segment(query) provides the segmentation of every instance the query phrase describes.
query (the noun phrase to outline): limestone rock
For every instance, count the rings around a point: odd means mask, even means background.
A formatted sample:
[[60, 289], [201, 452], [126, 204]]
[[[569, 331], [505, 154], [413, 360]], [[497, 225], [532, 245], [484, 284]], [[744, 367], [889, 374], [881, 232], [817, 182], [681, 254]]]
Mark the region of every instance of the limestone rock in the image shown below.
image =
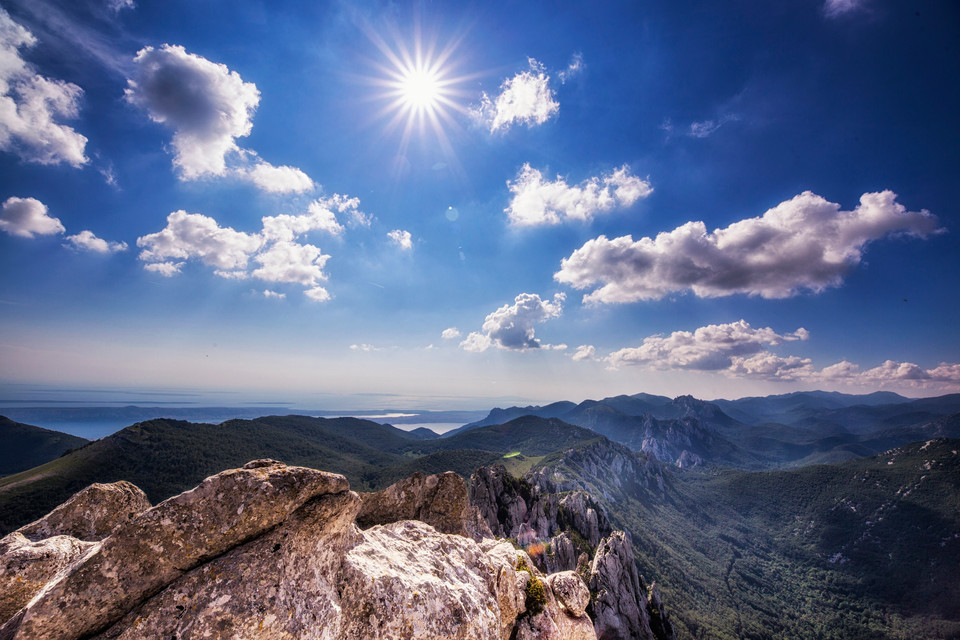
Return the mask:
[[106, 537], [118, 525], [132, 520], [151, 507], [150, 503], [143, 491], [130, 482], [121, 481], [108, 484], [95, 483], [77, 493], [44, 517], [20, 528], [18, 532], [34, 542], [58, 535], [65, 535], [86, 541], [97, 541]]
[[417, 473], [378, 492], [361, 494], [363, 505], [357, 517], [357, 524], [362, 528], [404, 520], [418, 520], [429, 524], [442, 533], [455, 534], [480, 539], [493, 536], [477, 509], [469, 503], [467, 486], [462, 477], [452, 471], [428, 476]]
[[[290, 467], [271, 461], [257, 461], [242, 468], [224, 472], [206, 479], [197, 487], [167, 500], [148, 510], [132, 521], [120, 525], [96, 549], [92, 549], [69, 573], [61, 574], [21, 611], [0, 628], [0, 638], [75, 640], [105, 629], [146, 598], [155, 593], [187, 571], [274, 527], [315, 495], [344, 492], [349, 488], [344, 476], [298, 467]], [[71, 611], [70, 616], [63, 616], [63, 610]]]
[[570, 525], [592, 546], [598, 545], [603, 535], [609, 534], [611, 530], [607, 517], [603, 510], [589, 495], [582, 491], [574, 491], [560, 499], [560, 504], [564, 512], [571, 520]]
[[648, 588], [647, 609], [650, 619], [651, 631], [657, 640], [674, 640], [674, 630], [668, 614], [663, 603], [662, 596], [656, 583], [654, 583]]
[[352, 523], [361, 501], [356, 493], [346, 492], [316, 496], [294, 512], [288, 520], [267, 534], [235, 548], [224, 555], [185, 574], [158, 594], [130, 612], [95, 640], [136, 640], [180, 638], [228, 638], [236, 640], [293, 640], [304, 638], [331, 640], [341, 637], [341, 611], [337, 577], [345, 550], [357, 542], [359, 534]]
[[62, 569], [67, 566], [96, 543], [81, 541], [69, 536], [59, 535], [37, 542], [33, 542], [17, 531], [0, 540], [0, 622], [6, 621], [25, 605]]
[[[556, 583], [566, 596], [578, 601], [586, 594], [584, 604], [590, 599], [586, 586], [577, 575], [565, 576], [561, 574], [555, 574], [544, 578], [538, 576], [529, 578], [539, 580], [543, 582], [545, 600], [542, 611], [535, 615], [526, 614], [518, 619], [513, 636], [514, 640], [597, 640], [591, 619], [587, 615], [575, 616], [559, 602], [559, 597], [551, 586]], [[583, 593], [573, 596], [573, 592], [581, 588]], [[573, 580], [579, 583], [579, 588], [573, 584]], [[554, 575], [560, 576], [558, 580]]]
[[587, 586], [579, 576], [572, 570], [552, 574], [547, 577], [547, 582], [562, 609], [567, 612], [573, 617], [578, 618], [584, 616], [590, 599], [590, 594]]
[[593, 605], [594, 629], [599, 640], [654, 640], [647, 611], [647, 595], [637, 571], [629, 539], [623, 531], [617, 531], [601, 541], [591, 567], [590, 590], [597, 595]]
[[420, 640], [502, 640], [501, 627], [503, 623], [497, 597], [498, 577], [503, 570], [507, 575], [502, 584], [508, 584], [512, 565], [495, 564], [495, 558], [485, 554], [477, 543], [465, 537], [439, 534], [431, 527], [421, 522], [401, 521], [363, 531], [363, 541], [347, 553], [343, 561], [340, 586], [343, 621], [339, 637], [345, 640], [416, 638]]
[[570, 535], [566, 532], [561, 532], [550, 539], [549, 548], [549, 552], [545, 554], [543, 559], [547, 573], [554, 573], [564, 571], [573, 570], [577, 567], [578, 559], [578, 554]]

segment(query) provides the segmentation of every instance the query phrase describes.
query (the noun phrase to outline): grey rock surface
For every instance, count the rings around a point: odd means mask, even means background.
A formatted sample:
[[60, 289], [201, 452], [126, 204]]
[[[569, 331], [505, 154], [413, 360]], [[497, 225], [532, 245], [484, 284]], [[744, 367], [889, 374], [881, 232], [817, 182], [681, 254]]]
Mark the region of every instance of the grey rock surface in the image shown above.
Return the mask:
[[378, 492], [361, 494], [362, 507], [357, 517], [357, 525], [363, 528], [404, 520], [417, 520], [430, 524], [439, 532], [470, 537], [476, 540], [493, 536], [477, 508], [470, 504], [466, 482], [454, 471], [425, 476], [419, 472]]
[[578, 618], [583, 617], [586, 613], [586, 608], [590, 600], [590, 594], [587, 586], [580, 577], [574, 571], [564, 571], [547, 576], [547, 582], [562, 609], [573, 617]]
[[95, 483], [80, 491], [42, 518], [16, 530], [30, 540], [36, 541], [59, 535], [66, 535], [85, 541], [97, 541], [106, 537], [117, 526], [132, 520], [151, 507], [150, 503], [143, 491], [130, 482], [121, 481], [107, 484]]
[[119, 527], [68, 573], [60, 575], [23, 609], [0, 628], [0, 638], [75, 640], [104, 630], [141, 602], [191, 569], [276, 526], [308, 500], [317, 495], [347, 491], [349, 487], [343, 476], [300, 467], [289, 467], [273, 461], [255, 461], [240, 469], [226, 471], [206, 479], [197, 487], [165, 501]]
[[81, 541], [69, 536], [59, 535], [35, 542], [28, 539], [19, 532], [14, 532], [0, 540], [0, 623], [5, 622], [23, 607], [53, 579], [59, 571], [68, 566], [88, 549], [97, 543]]
[[601, 541], [592, 563], [589, 585], [590, 591], [597, 595], [593, 603], [593, 617], [596, 634], [600, 640], [654, 640], [646, 605], [647, 595], [637, 571], [629, 539], [623, 531], [617, 531]]

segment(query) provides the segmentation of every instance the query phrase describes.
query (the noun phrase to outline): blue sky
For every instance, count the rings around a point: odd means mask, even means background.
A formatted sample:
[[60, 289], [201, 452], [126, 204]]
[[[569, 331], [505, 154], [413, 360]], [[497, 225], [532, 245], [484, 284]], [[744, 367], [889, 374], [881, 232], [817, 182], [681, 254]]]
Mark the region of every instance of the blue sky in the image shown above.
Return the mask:
[[641, 392], [728, 398], [815, 388], [857, 393], [885, 389], [918, 396], [960, 391], [959, 214], [955, 203], [960, 135], [960, 8], [952, 1], [804, 0], [781, 2], [440, 3], [0, 0], [0, 378], [9, 396], [39, 386], [67, 389], [128, 388], [225, 391], [255, 400], [296, 398], [317, 404], [475, 408], [494, 402], [542, 402]]

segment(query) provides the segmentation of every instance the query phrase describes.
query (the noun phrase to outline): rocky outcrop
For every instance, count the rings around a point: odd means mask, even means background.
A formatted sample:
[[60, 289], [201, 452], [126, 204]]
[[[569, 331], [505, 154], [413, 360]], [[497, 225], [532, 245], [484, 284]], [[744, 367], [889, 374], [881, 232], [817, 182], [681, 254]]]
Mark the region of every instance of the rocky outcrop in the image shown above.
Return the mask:
[[654, 583], [648, 588], [647, 605], [647, 610], [650, 620], [650, 625], [653, 635], [659, 640], [672, 640], [674, 637], [674, 630], [668, 613], [663, 603], [662, 596], [656, 583]]
[[21, 528], [17, 531], [31, 541], [36, 541], [63, 534], [84, 541], [99, 541], [108, 535], [117, 526], [132, 520], [151, 507], [150, 503], [143, 491], [129, 482], [120, 481], [108, 484], [95, 483], [82, 490], [42, 518]]
[[14, 532], [0, 540], [0, 622], [7, 620], [30, 601], [60, 570], [67, 566], [95, 543], [81, 541], [69, 536], [57, 535], [41, 541], [33, 542], [18, 532]]
[[[524, 552], [515, 550], [509, 542], [444, 534], [425, 522], [402, 520], [361, 530], [354, 521], [367, 505], [339, 475], [258, 460], [240, 469], [223, 472], [117, 526], [100, 542], [85, 542], [63, 535], [32, 542], [19, 532], [0, 541], [0, 556], [8, 559], [0, 579], [25, 582], [33, 569], [47, 567], [33, 581], [40, 591], [0, 628], [0, 640], [166, 640], [170, 638], [220, 638], [270, 640], [317, 638], [322, 640], [387, 639], [596, 640], [592, 622], [586, 613], [587, 585], [573, 572], [544, 577]], [[444, 500], [445, 491], [427, 489], [457, 484], [443, 474], [434, 481], [422, 476], [405, 485], [414, 497], [395, 504], [416, 506], [417, 514], [454, 526], [464, 499]], [[32, 561], [43, 554], [60, 558], [46, 565]]]
[[603, 540], [598, 548], [592, 563], [589, 584], [591, 592], [595, 594], [592, 609], [595, 630], [599, 640], [654, 640], [647, 608], [647, 594], [636, 568], [629, 539], [624, 532], [618, 530]]
[[[274, 461], [255, 461], [240, 469], [230, 470], [204, 480], [198, 487], [160, 503], [133, 520], [119, 526], [95, 548], [90, 549], [69, 573], [61, 574], [22, 610], [0, 629], [0, 638], [13, 638], [75, 640], [103, 630], [139, 603], [191, 569], [276, 526], [311, 497], [324, 493], [347, 491], [348, 485], [342, 476], [299, 467], [288, 467]], [[71, 616], [63, 616], [63, 610], [71, 611]]]
[[462, 477], [452, 471], [428, 476], [417, 473], [378, 492], [361, 494], [362, 506], [357, 518], [357, 525], [363, 528], [405, 520], [416, 520], [427, 523], [440, 532], [465, 536], [480, 540], [493, 535], [477, 508], [470, 504], [467, 487]]

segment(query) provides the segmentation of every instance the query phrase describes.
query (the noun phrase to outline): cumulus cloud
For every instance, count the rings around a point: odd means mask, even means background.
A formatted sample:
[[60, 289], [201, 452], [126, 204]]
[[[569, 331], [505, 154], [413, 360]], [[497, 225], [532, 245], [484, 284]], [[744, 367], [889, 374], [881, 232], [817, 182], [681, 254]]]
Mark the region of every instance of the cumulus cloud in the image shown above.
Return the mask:
[[130, 103], [146, 110], [152, 120], [173, 129], [174, 164], [183, 180], [191, 180], [203, 177], [232, 175], [250, 182], [264, 191], [275, 193], [300, 193], [314, 189], [314, 183], [301, 169], [288, 166], [275, 166], [259, 158], [255, 152], [240, 148], [236, 139], [249, 135], [252, 129], [252, 118], [261, 98], [255, 83], [244, 82], [239, 74], [224, 65], [187, 52], [182, 46], [167, 44], [158, 49], [147, 47], [140, 50], [134, 59], [135, 71], [125, 92], [126, 98]]
[[412, 241], [412, 237], [409, 231], [401, 230], [398, 229], [390, 231], [387, 235], [389, 239], [403, 250], [411, 250], [413, 246]]
[[109, 253], [127, 251], [128, 245], [124, 242], [109, 242], [98, 237], [89, 230], [84, 230], [77, 234], [68, 236], [65, 239], [72, 248], [100, 253], [104, 254]]
[[0, 7], [0, 150], [12, 152], [25, 161], [47, 165], [64, 162], [78, 168], [89, 161], [84, 154], [87, 138], [68, 126], [57, 121], [61, 118], [76, 118], [79, 112], [79, 104], [83, 91], [75, 84], [47, 78], [36, 73], [33, 67], [20, 56], [20, 49], [34, 45], [37, 39], [25, 28], [12, 20], [7, 12]]
[[451, 327], [442, 331], [441, 337], [446, 340], [456, 339], [461, 337], [461, 332], [455, 327]]
[[500, 94], [492, 99], [485, 93], [481, 96], [481, 104], [477, 111], [478, 118], [493, 132], [499, 129], [508, 129], [515, 124], [541, 125], [559, 110], [559, 104], [555, 101], [553, 93], [549, 86], [549, 78], [542, 64], [532, 58], [528, 58], [529, 69], [505, 80], [500, 88]]
[[220, 276], [246, 268], [249, 258], [263, 245], [263, 239], [259, 236], [236, 231], [230, 227], [223, 228], [212, 218], [199, 214], [192, 214], [179, 210], [168, 215], [166, 227], [161, 231], [137, 238], [137, 246], [141, 248], [139, 259], [147, 263], [168, 262], [172, 259], [186, 260], [195, 258], [210, 266], [216, 267]]
[[64, 233], [65, 229], [60, 220], [49, 215], [46, 205], [34, 198], [9, 197], [0, 208], [0, 230], [12, 235], [27, 238], [32, 238], [37, 235], [54, 235]]
[[254, 259], [262, 266], [252, 272], [251, 276], [270, 282], [297, 283], [309, 288], [316, 288], [318, 282], [328, 279], [323, 268], [330, 256], [325, 254], [316, 246], [285, 241], [279, 241], [270, 246], [267, 250], [257, 255]]
[[298, 168], [287, 166], [276, 166], [261, 160], [256, 163], [253, 167], [237, 170], [239, 175], [252, 183], [262, 190], [273, 193], [302, 193], [312, 190], [315, 186], [314, 182], [308, 175]]
[[160, 48], [146, 47], [140, 50], [134, 59], [135, 75], [129, 79], [125, 94], [129, 102], [146, 110], [153, 121], [167, 125], [174, 130], [173, 145], [175, 152], [174, 163], [185, 179], [194, 179], [206, 175], [224, 175], [226, 171], [225, 154], [238, 150], [235, 138], [247, 136], [252, 128], [251, 118], [261, 98], [255, 84], [243, 82], [239, 74], [223, 65], [186, 52], [184, 47], [167, 45]]
[[512, 195], [509, 206], [504, 210], [512, 224], [519, 226], [554, 225], [569, 219], [588, 221], [598, 214], [606, 213], [617, 207], [628, 207], [639, 199], [649, 196], [653, 190], [649, 182], [632, 175], [626, 165], [602, 176], [589, 178], [578, 185], [570, 186], [561, 175], [553, 181], [544, 180], [541, 172], [525, 162], [515, 180], [506, 182]]
[[166, 277], [171, 277], [176, 274], [179, 273], [184, 263], [185, 262], [160, 262], [148, 263], [143, 266], [146, 271], [154, 272]]
[[596, 354], [596, 350], [594, 346], [590, 345], [579, 345], [571, 358], [575, 361], [593, 360]]
[[[336, 194], [330, 198], [321, 198], [309, 204], [307, 214], [296, 216], [282, 214], [263, 218], [263, 234], [267, 240], [279, 240], [292, 241], [295, 237], [314, 230], [319, 230], [338, 235], [343, 232], [344, 228], [338, 221], [334, 209], [342, 210], [344, 197]], [[347, 199], [351, 206], [359, 207], [359, 200], [355, 199]]]
[[887, 383], [900, 383], [909, 386], [923, 387], [939, 383], [960, 383], [960, 364], [942, 363], [931, 369], [925, 369], [914, 363], [887, 360], [877, 367], [861, 371], [860, 366], [845, 360], [824, 368], [820, 373], [820, 378], [825, 381], [880, 385]]
[[692, 331], [676, 331], [667, 336], [652, 336], [645, 338], [639, 347], [621, 349], [609, 355], [607, 361], [614, 367], [626, 365], [645, 365], [653, 368], [664, 369], [719, 370], [730, 368], [735, 359], [760, 353], [766, 345], [776, 346], [788, 341], [807, 340], [810, 335], [803, 327], [791, 333], [780, 334], [768, 327], [755, 329], [743, 319], [736, 322], [704, 326]]
[[265, 298], [272, 299], [286, 299], [286, 293], [280, 293], [269, 289], [263, 291], [262, 294]]
[[564, 293], [557, 293], [552, 300], [542, 300], [538, 294], [522, 293], [516, 297], [513, 305], [504, 305], [486, 317], [480, 332], [473, 332], [459, 345], [467, 351], [482, 352], [492, 346], [508, 350], [540, 349], [541, 343], [535, 338], [534, 331], [535, 325], [560, 316], [562, 312], [562, 304], [565, 299]]
[[659, 299], [674, 292], [692, 291], [697, 297], [718, 297], [736, 294], [758, 295], [765, 298], [787, 298], [806, 290], [815, 293], [841, 284], [844, 276], [861, 261], [866, 245], [894, 233], [922, 238], [939, 231], [937, 218], [927, 211], [908, 212], [892, 191], [864, 194], [853, 211], [841, 211], [839, 205], [807, 191], [755, 218], [746, 219], [708, 233], [703, 222], [689, 222], [671, 231], [634, 241], [630, 235], [609, 240], [604, 235], [589, 241], [563, 261], [554, 279], [577, 289], [597, 288], [583, 297], [584, 303], [618, 303]]

